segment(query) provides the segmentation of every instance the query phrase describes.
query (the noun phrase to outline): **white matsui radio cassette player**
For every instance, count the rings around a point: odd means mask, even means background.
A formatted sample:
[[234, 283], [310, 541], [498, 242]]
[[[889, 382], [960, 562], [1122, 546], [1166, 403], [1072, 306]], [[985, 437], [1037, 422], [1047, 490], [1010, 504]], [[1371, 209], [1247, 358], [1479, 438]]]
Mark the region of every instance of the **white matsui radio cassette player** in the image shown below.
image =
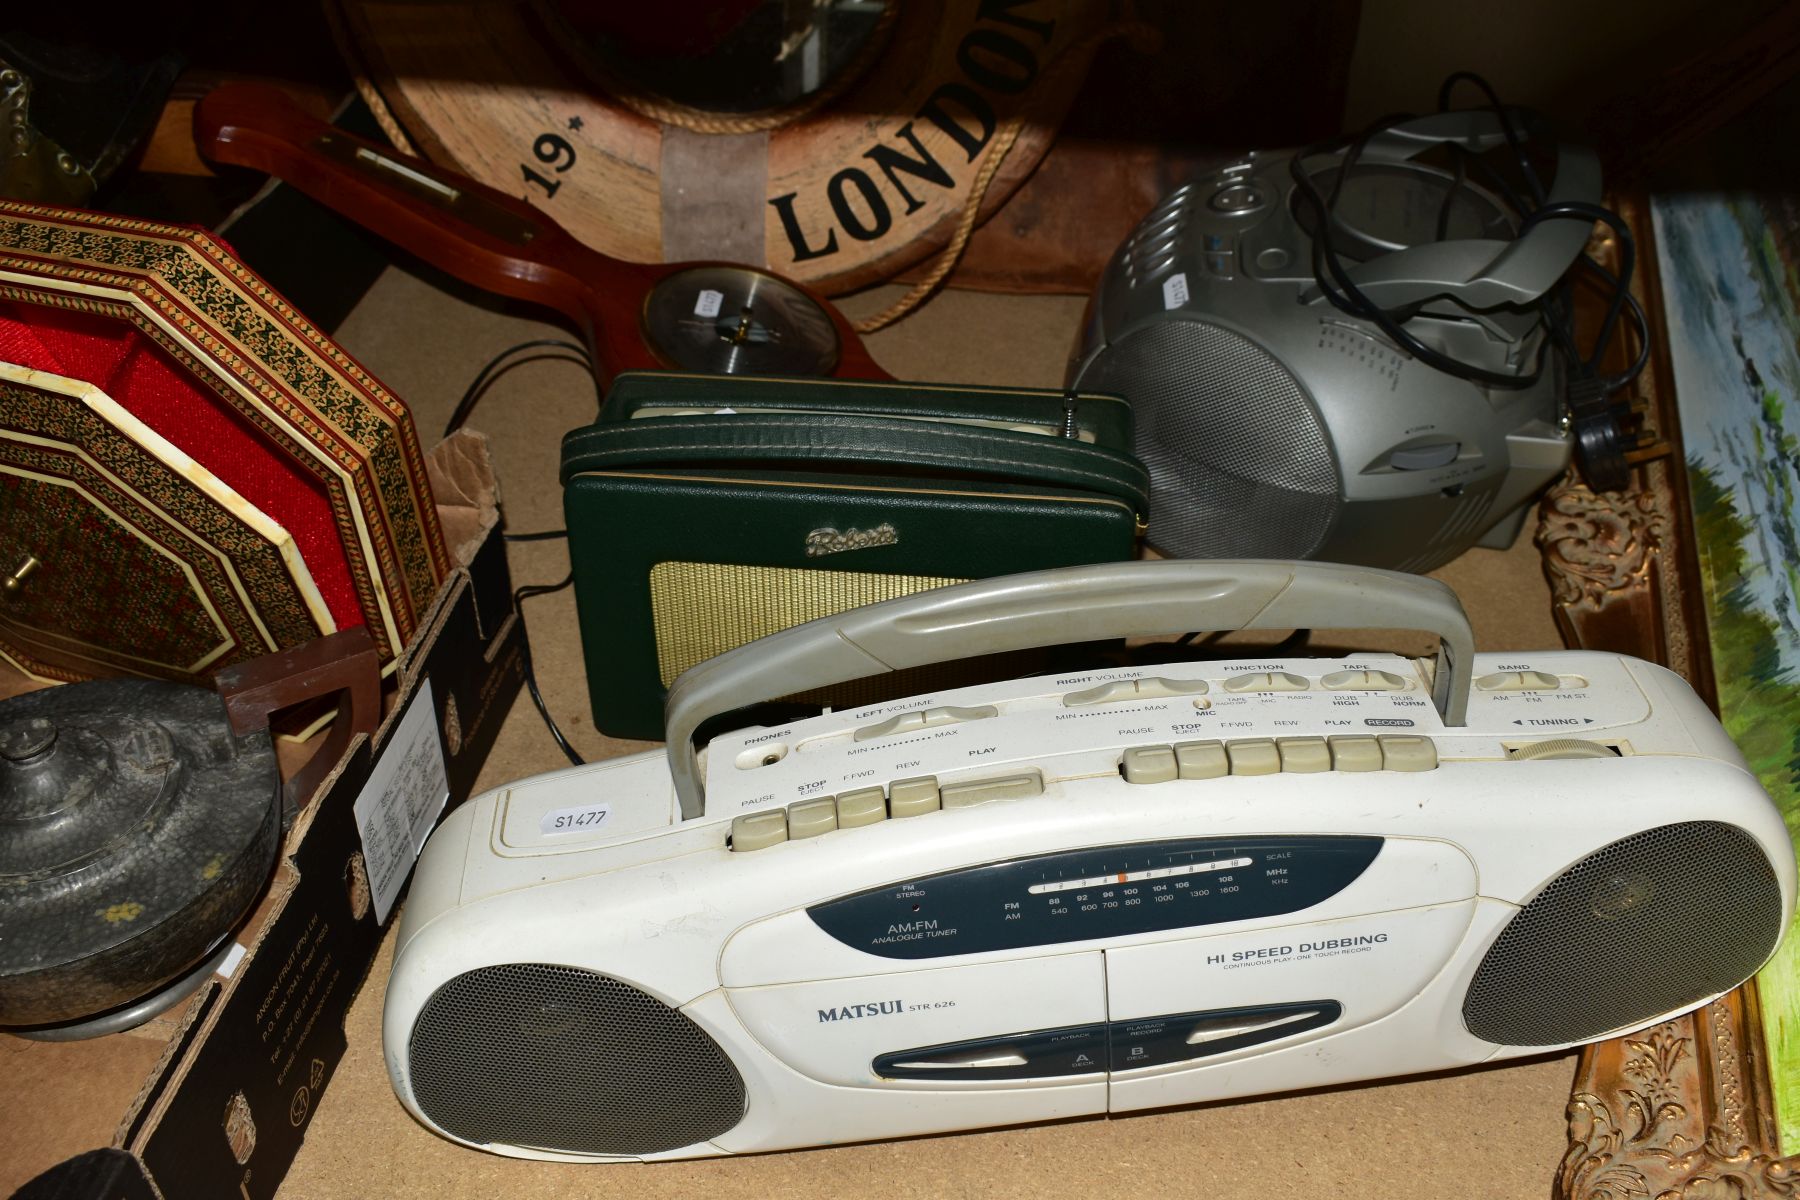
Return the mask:
[[[1598, 1039], [1695, 1007], [1745, 980], [1775, 949], [1795, 904], [1795, 852], [1778, 814], [1715, 719], [1679, 677], [1645, 661], [1588, 651], [1475, 656], [1465, 614], [1443, 584], [1382, 571], [1313, 563], [1159, 561], [1084, 567], [948, 586], [796, 627], [715, 658], [682, 676], [669, 695], [669, 749], [543, 775], [486, 793], [451, 814], [425, 847], [406, 908], [385, 1009], [386, 1058], [399, 1098], [422, 1122], [452, 1139], [509, 1155], [599, 1160], [721, 1155], [1118, 1112], [1457, 1067]], [[702, 721], [754, 701], [935, 661], [1029, 646], [1197, 630], [1365, 627], [1428, 629], [1441, 639], [1435, 660], [1378, 655], [1188, 663], [994, 683], [718, 736], [699, 754], [690, 739]]]

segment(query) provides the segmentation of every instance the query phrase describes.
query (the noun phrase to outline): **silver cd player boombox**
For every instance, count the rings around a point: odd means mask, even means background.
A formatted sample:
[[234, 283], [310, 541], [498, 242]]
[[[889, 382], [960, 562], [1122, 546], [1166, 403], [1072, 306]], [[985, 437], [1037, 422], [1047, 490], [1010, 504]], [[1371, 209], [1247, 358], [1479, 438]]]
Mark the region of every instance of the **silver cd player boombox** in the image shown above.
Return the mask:
[[[386, 1059], [399, 1098], [427, 1126], [463, 1143], [510, 1155], [599, 1160], [723, 1155], [1134, 1110], [1478, 1064], [1636, 1029], [1708, 1001], [1751, 975], [1777, 946], [1795, 903], [1795, 852], [1777, 812], [1716, 720], [1677, 675], [1639, 660], [1589, 651], [1474, 655], [1467, 618], [1443, 584], [1377, 570], [1308, 563], [1155, 561], [1040, 572], [929, 591], [796, 627], [712, 659], [679, 678], [669, 697], [669, 748], [527, 779], [479, 796], [451, 814], [425, 847], [405, 910], [385, 1010]], [[755, 700], [935, 661], [1025, 646], [1214, 629], [1375, 627], [1431, 630], [1442, 639], [1434, 659], [1375, 654], [1185, 662], [993, 683], [691, 741], [702, 722]]]
[[[1404, 318], [1406, 334], [1498, 384], [1460, 377], [1402, 350], [1376, 324], [1337, 307], [1318, 280], [1314, 248], [1320, 234], [1301, 195], [1294, 154], [1254, 155], [1177, 189], [1148, 214], [1111, 260], [1095, 295], [1069, 372], [1070, 387], [1121, 394], [1134, 408], [1137, 452], [1152, 474], [1150, 543], [1169, 556], [1314, 558], [1423, 572], [1475, 544], [1510, 545], [1530, 499], [1565, 471], [1570, 456], [1560, 358], [1546, 351], [1546, 328], [1538, 306], [1583, 250], [1591, 225], [1583, 220], [1545, 220], [1521, 233], [1501, 196], [1428, 159], [1433, 150], [1475, 155], [1508, 141], [1498, 114], [1476, 111], [1433, 114], [1373, 134], [1357, 150], [1353, 169], [1342, 152], [1297, 156], [1318, 187], [1332, 194], [1332, 239], [1361, 295]], [[1591, 151], [1560, 145], [1546, 206], [1599, 203], [1601, 172]]]

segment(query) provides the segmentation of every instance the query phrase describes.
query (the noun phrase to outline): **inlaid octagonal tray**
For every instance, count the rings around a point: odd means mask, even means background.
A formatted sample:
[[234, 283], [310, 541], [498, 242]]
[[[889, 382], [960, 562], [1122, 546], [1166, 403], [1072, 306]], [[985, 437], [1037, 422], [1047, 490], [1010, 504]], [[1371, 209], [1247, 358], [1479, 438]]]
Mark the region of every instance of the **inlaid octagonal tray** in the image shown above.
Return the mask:
[[[0, 359], [43, 375], [11, 375], [0, 415], [8, 439], [0, 498], [0, 608], [21, 666], [50, 679], [125, 673], [184, 679], [331, 631], [366, 624], [384, 660], [403, 649], [450, 567], [415, 428], [405, 406], [211, 236], [197, 229], [0, 200]], [[30, 639], [19, 633], [33, 604], [42, 606]], [[6, 585], [28, 558], [27, 577]], [[45, 375], [75, 381], [46, 388]]]
[[0, 653], [35, 677], [67, 680], [114, 674], [144, 675], [180, 681], [202, 680], [219, 666], [296, 645], [336, 629], [335, 622], [289, 532], [91, 384], [0, 362], [0, 566], [12, 582], [0, 607]]

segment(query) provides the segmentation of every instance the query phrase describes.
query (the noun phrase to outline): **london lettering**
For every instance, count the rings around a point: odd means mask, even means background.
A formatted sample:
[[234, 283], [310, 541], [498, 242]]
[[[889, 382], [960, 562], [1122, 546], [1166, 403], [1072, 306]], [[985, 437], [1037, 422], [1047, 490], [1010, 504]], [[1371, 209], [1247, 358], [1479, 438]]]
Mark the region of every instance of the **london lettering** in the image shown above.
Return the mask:
[[849, 166], [833, 174], [825, 185], [825, 199], [835, 220], [823, 229], [802, 229], [794, 191], [771, 199], [792, 252], [792, 262], [799, 263], [839, 253], [839, 228], [852, 240], [870, 242], [888, 235], [895, 222], [888, 192], [903, 206], [902, 216], [910, 216], [925, 205], [914, 189], [955, 187], [949, 171], [925, 148], [914, 129], [914, 121], [926, 121], [946, 135], [973, 163], [996, 131], [996, 109], [982, 92], [1004, 96], [1021, 93], [1037, 79], [1040, 66], [1037, 54], [1048, 46], [1056, 23], [1014, 11], [1029, 6], [1029, 0], [981, 0], [974, 27], [960, 42], [954, 59], [966, 82], [951, 80], [938, 85], [910, 120], [892, 133], [893, 144], [878, 141], [861, 154], [873, 167]]

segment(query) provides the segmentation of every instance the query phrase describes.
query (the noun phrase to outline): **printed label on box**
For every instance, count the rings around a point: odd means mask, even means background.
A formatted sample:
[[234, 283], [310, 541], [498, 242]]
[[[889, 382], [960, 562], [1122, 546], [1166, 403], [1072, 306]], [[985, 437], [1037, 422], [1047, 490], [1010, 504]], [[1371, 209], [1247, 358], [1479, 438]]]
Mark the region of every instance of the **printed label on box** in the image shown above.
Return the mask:
[[413, 696], [353, 807], [378, 924], [385, 922], [401, 888], [426, 839], [447, 803], [449, 791], [430, 679], [425, 680]]

